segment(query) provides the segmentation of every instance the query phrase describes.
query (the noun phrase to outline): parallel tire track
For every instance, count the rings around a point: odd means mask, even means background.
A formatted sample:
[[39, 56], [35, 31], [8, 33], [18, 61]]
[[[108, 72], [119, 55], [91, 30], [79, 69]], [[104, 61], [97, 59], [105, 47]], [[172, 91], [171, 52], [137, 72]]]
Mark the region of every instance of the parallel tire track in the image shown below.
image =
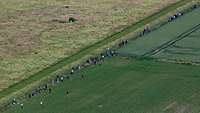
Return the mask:
[[197, 25], [190, 29], [184, 32], [178, 36], [171, 40], [167, 42], [160, 46], [159, 46], [156, 48], [150, 51], [149, 51], [146, 53], [140, 56], [140, 57], [145, 58], [145, 57], [149, 57], [156, 54], [172, 45], [181, 40], [185, 39], [186, 38], [191, 34], [196, 31], [200, 29], [200, 24]]

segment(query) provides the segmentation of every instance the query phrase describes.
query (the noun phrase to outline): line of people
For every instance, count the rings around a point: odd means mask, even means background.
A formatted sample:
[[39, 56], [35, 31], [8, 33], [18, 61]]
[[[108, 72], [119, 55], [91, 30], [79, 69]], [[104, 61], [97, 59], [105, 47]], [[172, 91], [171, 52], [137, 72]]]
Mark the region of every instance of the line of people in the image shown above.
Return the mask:
[[128, 40], [122, 40], [118, 45], [120, 48], [128, 44]]
[[168, 22], [170, 22], [177, 19], [178, 18], [184, 15], [183, 14], [182, 12], [179, 12], [175, 14], [171, 16], [170, 15]]
[[[29, 91], [30, 92], [25, 93], [25, 97], [29, 99], [30, 99], [43, 93], [46, 92], [50, 94], [51, 94], [54, 85], [64, 82], [64, 80], [66, 80], [72, 78], [72, 75], [77, 72], [81, 70], [81, 69], [91, 65], [95, 65], [99, 62], [104, 61], [104, 59], [107, 57], [111, 57], [116, 56], [118, 55], [117, 51], [113, 50], [112, 50], [109, 48], [107, 48], [105, 52], [99, 54], [94, 57], [90, 57], [86, 62], [81, 65], [78, 65], [71, 68], [71, 70], [69, 70], [60, 75], [58, 75], [54, 78], [50, 80], [51, 81], [45, 84], [41, 85], [33, 90]], [[20, 98], [17, 102], [16, 98], [14, 98], [9, 102], [9, 106], [10, 104], [19, 106], [23, 109], [24, 108], [24, 104], [19, 102]], [[84, 79], [87, 77], [83, 74], [81, 74], [81, 79], [85, 80]], [[68, 89], [66, 94], [69, 94], [69, 90]], [[39, 104], [43, 105], [40, 103], [44, 103], [41, 101]]]
[[[184, 13], [183, 12], [179, 12], [175, 14], [171, 16], [170, 15], [168, 22], [170, 22], [177, 19], [178, 18], [184, 15]], [[192, 6], [190, 10], [193, 10], [199, 7], [199, 4], [196, 4]]]

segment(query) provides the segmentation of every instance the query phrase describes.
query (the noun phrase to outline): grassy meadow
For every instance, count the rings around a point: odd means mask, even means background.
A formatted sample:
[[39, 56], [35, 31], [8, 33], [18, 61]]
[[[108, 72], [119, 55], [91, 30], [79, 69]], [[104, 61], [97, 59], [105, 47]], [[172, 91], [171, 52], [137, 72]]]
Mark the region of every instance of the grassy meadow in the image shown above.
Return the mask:
[[[135, 60], [127, 58], [116, 57], [111, 59], [105, 60], [101, 65], [93, 66], [84, 69], [78, 73], [77, 73], [70, 79], [56, 85], [52, 88], [52, 93], [45, 92], [41, 94], [30, 99], [16, 100], [24, 104], [23, 110], [19, 105], [13, 105], [4, 113], [74, 113], [198, 113], [200, 110], [199, 106], [200, 104], [200, 100], [198, 99], [200, 96], [199, 88], [200, 82], [199, 67], [193, 66], [175, 64], [167, 63], [162, 63], [149, 60]], [[84, 75], [84, 79], [82, 79], [81, 75]], [[40, 105], [41, 100], [44, 104]], [[69, 90], [69, 94], [65, 93]]]
[[[4, 89], [13, 84], [28, 77], [65, 57], [68, 57], [82, 48], [92, 44], [103, 39], [110, 34], [111, 34], [124, 28], [130, 24], [136, 22], [149, 15], [160, 10], [164, 7], [179, 0], [131, 0], [82, 0], [20, 0], [0, 0], [0, 78], [1, 76], [0, 85], [0, 90]], [[74, 23], [60, 23], [57, 21], [67, 21], [69, 17], [73, 17], [79, 20]]]

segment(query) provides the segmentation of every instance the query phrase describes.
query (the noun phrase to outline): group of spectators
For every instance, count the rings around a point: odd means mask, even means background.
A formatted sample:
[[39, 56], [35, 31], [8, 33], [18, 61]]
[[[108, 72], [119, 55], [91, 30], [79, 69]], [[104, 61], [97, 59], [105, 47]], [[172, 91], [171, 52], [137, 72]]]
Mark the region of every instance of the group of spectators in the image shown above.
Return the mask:
[[[117, 51], [113, 50], [112, 50], [109, 48], [108, 47], [105, 51], [93, 57], [91, 57], [84, 62], [86, 63], [80, 64], [78, 65], [73, 67], [69, 70], [65, 72], [62, 74], [58, 75], [50, 80], [48, 83], [41, 85], [38, 87], [26, 93], [25, 94], [26, 99], [30, 99], [43, 93], [51, 94], [53, 89], [53, 86], [60, 83], [64, 82], [64, 81], [72, 78], [72, 74], [73, 75], [77, 72], [78, 72], [83, 68], [87, 67], [91, 65], [96, 65], [100, 62], [104, 61], [105, 58], [117, 56], [118, 55]], [[15, 106], [19, 106], [23, 109], [24, 107], [24, 105], [21, 101], [20, 103], [20, 99], [18, 100], [15, 98], [14, 98], [8, 103]], [[85, 80], [86, 75], [82, 74], [81, 75], [81, 79]], [[68, 89], [66, 92], [67, 96], [70, 92]], [[41, 100], [38, 104], [42, 105], [43, 103]]]
[[179, 12], [171, 16], [170, 17], [168, 21], [169, 22], [170, 22], [184, 15], [183, 14], [182, 12]]
[[[183, 12], [179, 12], [175, 14], [171, 16], [170, 15], [168, 22], [170, 22], [184, 15], [184, 13]], [[198, 9], [198, 5], [196, 4], [192, 6], [191, 9], [192, 10], [196, 9], [197, 7]]]
[[128, 44], [128, 40], [123, 40], [119, 43], [118, 47], [119, 46], [120, 48]]

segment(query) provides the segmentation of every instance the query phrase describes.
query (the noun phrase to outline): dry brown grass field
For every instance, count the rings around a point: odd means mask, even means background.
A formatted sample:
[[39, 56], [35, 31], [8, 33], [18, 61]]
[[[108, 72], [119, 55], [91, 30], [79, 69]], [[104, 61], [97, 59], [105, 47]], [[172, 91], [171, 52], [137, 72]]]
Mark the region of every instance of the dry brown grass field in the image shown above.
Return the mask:
[[[21, 80], [26, 78], [63, 58], [71, 55], [81, 49], [103, 39], [107, 36], [122, 29], [131, 24], [138, 21], [147, 16], [158, 11], [164, 7], [180, 0], [0, 0], [0, 90], [1, 90]], [[79, 20], [74, 23], [69, 23], [67, 22], [69, 17], [73, 17]], [[54, 20], [62, 21], [67, 23], [61, 23]]]

